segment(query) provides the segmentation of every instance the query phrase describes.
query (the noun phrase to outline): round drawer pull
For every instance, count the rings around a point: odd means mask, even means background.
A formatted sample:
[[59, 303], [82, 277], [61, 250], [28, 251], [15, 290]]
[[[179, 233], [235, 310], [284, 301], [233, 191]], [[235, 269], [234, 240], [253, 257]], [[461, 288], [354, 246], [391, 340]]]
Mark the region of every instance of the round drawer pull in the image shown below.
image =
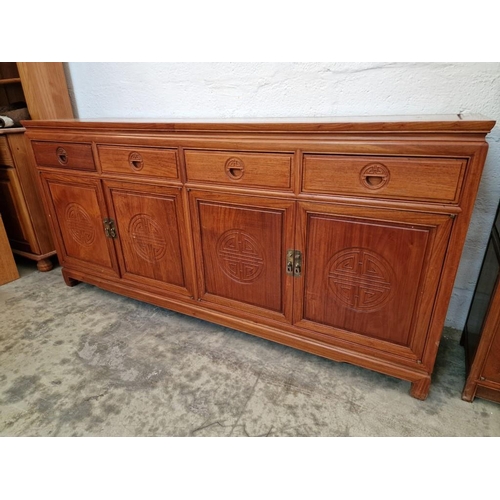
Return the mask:
[[369, 189], [374, 190], [380, 189], [388, 184], [390, 177], [390, 172], [388, 168], [384, 165], [380, 163], [374, 163], [365, 166], [360, 173], [360, 178], [361, 184]]
[[242, 178], [244, 174], [245, 167], [243, 161], [236, 157], [232, 157], [227, 160], [225, 164], [225, 168], [226, 174], [231, 180], [238, 180]]
[[65, 149], [61, 147], [57, 147], [56, 152], [57, 158], [60, 164], [65, 165], [68, 163], [68, 157], [67, 153]]
[[144, 165], [142, 156], [139, 153], [135, 152], [130, 152], [128, 160], [131, 167], [134, 171], [141, 171]]

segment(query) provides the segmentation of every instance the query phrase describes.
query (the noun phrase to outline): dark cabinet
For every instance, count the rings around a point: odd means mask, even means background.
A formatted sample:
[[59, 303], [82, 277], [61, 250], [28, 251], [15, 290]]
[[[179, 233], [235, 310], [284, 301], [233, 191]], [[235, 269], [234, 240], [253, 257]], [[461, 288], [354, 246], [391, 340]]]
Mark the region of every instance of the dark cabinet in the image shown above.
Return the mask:
[[499, 285], [500, 271], [500, 239], [499, 235], [500, 221], [500, 207], [499, 209], [491, 233], [486, 252], [462, 337], [462, 343], [465, 347], [467, 378], [462, 397], [467, 401], [472, 401], [476, 396], [500, 403], [500, 289]]

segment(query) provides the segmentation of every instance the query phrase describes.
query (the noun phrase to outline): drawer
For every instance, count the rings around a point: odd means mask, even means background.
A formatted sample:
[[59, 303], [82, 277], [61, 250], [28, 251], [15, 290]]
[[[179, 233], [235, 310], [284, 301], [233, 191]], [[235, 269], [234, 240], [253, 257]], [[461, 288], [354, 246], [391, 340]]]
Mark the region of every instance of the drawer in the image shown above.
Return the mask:
[[304, 155], [302, 192], [375, 197], [414, 200], [438, 201], [451, 203], [457, 202], [466, 164], [465, 160], [456, 159], [389, 157], [375, 157], [319, 155]]
[[292, 155], [268, 153], [244, 153], [222, 152], [196, 151], [185, 151], [187, 177], [188, 181], [196, 181], [222, 184], [226, 185], [280, 189], [291, 190], [292, 166]]
[[33, 141], [32, 144], [37, 164], [41, 167], [50, 167], [74, 169], [92, 171], [96, 170], [93, 158], [91, 143], [71, 143], [43, 142]]
[[14, 165], [12, 156], [10, 151], [9, 146], [7, 139], [3, 134], [1, 137], [0, 135], [0, 167], [2, 166], [6, 166], [13, 167]]
[[176, 150], [153, 148], [141, 148], [98, 145], [98, 151], [102, 169], [103, 172], [129, 174], [133, 174], [174, 179], [179, 178]]

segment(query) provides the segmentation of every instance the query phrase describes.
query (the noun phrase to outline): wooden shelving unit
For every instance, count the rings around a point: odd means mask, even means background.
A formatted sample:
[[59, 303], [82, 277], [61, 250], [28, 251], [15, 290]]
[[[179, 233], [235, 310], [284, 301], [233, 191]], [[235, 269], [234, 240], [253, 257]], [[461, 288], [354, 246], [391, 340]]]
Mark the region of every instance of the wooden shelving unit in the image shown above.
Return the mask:
[[[25, 128], [20, 127], [0, 129], [0, 210], [12, 251], [36, 261], [39, 271], [48, 271], [53, 267], [50, 259], [55, 253], [54, 243], [51, 236], [41, 200], [39, 188], [39, 182], [35, 169], [31, 149], [24, 136]], [[11, 62], [0, 62], [0, 108], [19, 103], [25, 103], [31, 119], [74, 118], [62, 62], [38, 63]]]
[[6, 78], [0, 80], [0, 85], [6, 85], [19, 84], [21, 83], [21, 79], [19, 78]]

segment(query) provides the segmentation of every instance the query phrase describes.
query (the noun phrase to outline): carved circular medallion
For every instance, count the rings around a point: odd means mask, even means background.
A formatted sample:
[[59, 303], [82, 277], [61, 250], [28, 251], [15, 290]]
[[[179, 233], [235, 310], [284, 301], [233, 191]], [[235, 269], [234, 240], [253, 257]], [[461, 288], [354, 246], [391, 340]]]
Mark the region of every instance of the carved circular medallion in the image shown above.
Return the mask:
[[129, 155], [128, 160], [131, 167], [134, 171], [138, 171], [142, 170], [144, 165], [142, 156], [139, 153], [135, 152], [131, 152]]
[[56, 150], [56, 154], [59, 162], [60, 164], [65, 165], [68, 163], [68, 156], [66, 150], [62, 147], [58, 147]]
[[330, 289], [340, 301], [350, 308], [366, 312], [372, 311], [382, 306], [391, 298], [394, 280], [394, 274], [390, 265], [383, 257], [372, 251], [362, 248], [351, 248], [339, 252], [333, 256], [328, 265], [328, 278]]
[[230, 278], [240, 283], [251, 283], [258, 279], [264, 268], [264, 263], [263, 252], [258, 242], [252, 236], [245, 232], [240, 230], [229, 230], [222, 234], [217, 243], [217, 258], [220, 266], [224, 273]]
[[132, 218], [129, 224], [128, 230], [131, 242], [134, 249], [140, 257], [149, 262], [155, 262], [160, 260], [165, 256], [166, 250], [166, 242], [164, 238], [160, 227], [150, 216], [143, 214], [138, 214]]
[[389, 182], [390, 178], [390, 172], [388, 168], [384, 165], [380, 163], [374, 163], [367, 165], [361, 170], [360, 175], [360, 180], [363, 186], [369, 189], [374, 190], [380, 189], [385, 186]]
[[84, 209], [83, 207], [76, 203], [71, 203], [66, 207], [65, 218], [70, 236], [78, 243], [84, 246], [91, 246], [95, 240], [96, 232], [95, 227], [88, 213]]
[[231, 180], [238, 180], [242, 178], [244, 174], [245, 168], [244, 164], [242, 160], [236, 157], [232, 157], [227, 160], [225, 164], [225, 168], [226, 174]]

